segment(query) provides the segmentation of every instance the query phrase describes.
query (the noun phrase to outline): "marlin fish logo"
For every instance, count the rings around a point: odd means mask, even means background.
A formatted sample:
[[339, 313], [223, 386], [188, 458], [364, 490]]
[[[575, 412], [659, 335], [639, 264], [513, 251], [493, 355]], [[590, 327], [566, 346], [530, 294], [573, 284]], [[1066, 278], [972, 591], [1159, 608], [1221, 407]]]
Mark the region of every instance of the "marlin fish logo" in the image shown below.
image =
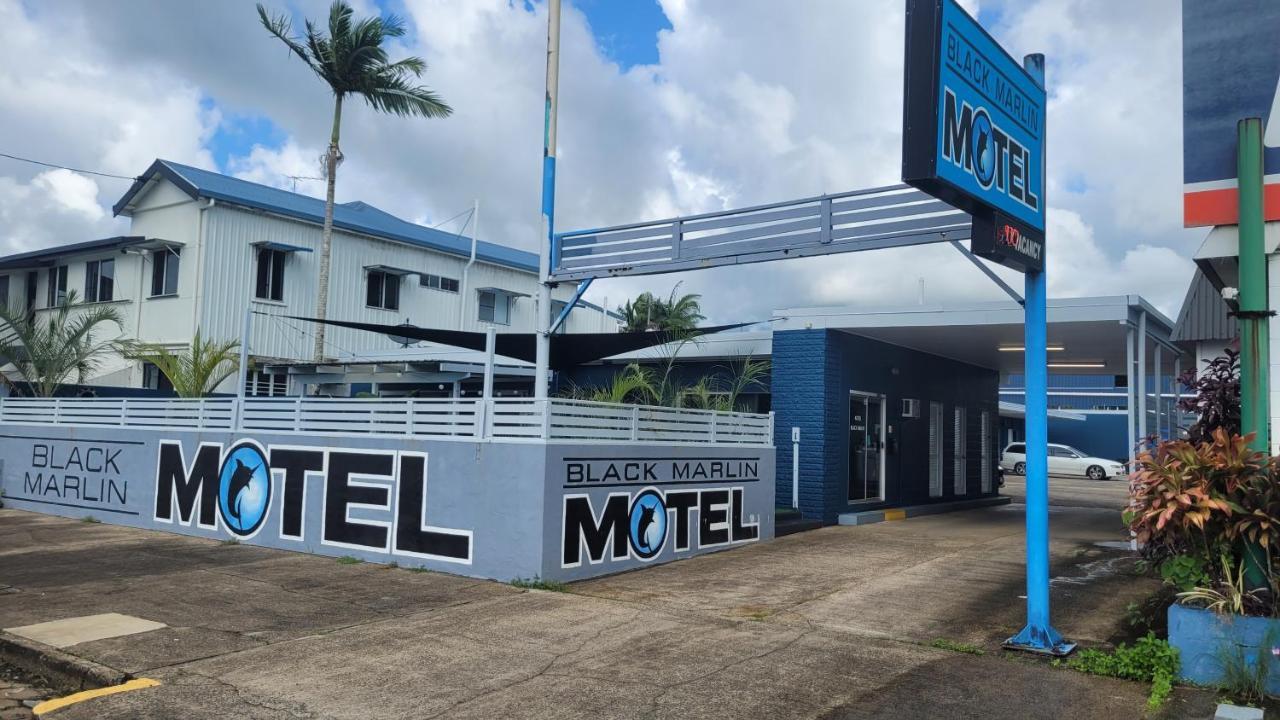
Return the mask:
[[246, 537], [256, 532], [266, 518], [271, 497], [271, 473], [267, 458], [263, 451], [253, 443], [246, 441], [237, 445], [224, 455], [219, 475], [218, 502], [224, 526], [232, 533]]
[[641, 515], [638, 521], [637, 538], [643, 542], [643, 548], [646, 552], [652, 550], [651, 545], [647, 537], [648, 528], [655, 522], [656, 505], [645, 505], [640, 508]]
[[241, 508], [242, 493], [248, 488], [261, 465], [251, 467], [243, 463], [240, 459], [235, 459], [236, 466], [229, 483], [228, 496], [229, 502], [228, 513], [235, 519], [237, 527], [243, 527]]

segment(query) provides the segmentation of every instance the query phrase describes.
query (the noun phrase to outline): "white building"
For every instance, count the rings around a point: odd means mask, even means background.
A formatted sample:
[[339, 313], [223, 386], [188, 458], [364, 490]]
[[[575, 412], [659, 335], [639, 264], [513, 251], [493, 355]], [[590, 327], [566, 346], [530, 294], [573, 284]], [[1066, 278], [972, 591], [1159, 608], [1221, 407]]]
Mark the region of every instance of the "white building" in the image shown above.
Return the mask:
[[[130, 235], [67, 245], [0, 258], [0, 300], [42, 313], [74, 289], [81, 300], [116, 305], [123, 321], [118, 336], [180, 348], [188, 347], [198, 327], [206, 339], [240, 339], [246, 307], [255, 310], [248, 348], [252, 361], [312, 361], [315, 325], [286, 316], [314, 317], [324, 204], [322, 200], [158, 159], [113, 207], [116, 214], [131, 218]], [[336, 320], [480, 331], [493, 323], [502, 333], [534, 331], [538, 256], [499, 244], [474, 242], [471, 238], [416, 225], [359, 201], [335, 206], [328, 318]], [[399, 347], [385, 336], [330, 326], [326, 334], [326, 359], [352, 361], [364, 354]], [[105, 361], [91, 384], [155, 388], [161, 381], [153, 369], [117, 356]], [[613, 332], [618, 328], [614, 317], [600, 308], [579, 303], [566, 321], [565, 332]], [[554, 291], [556, 313], [572, 295], [573, 287], [561, 286]], [[218, 389], [234, 392], [234, 380]]]

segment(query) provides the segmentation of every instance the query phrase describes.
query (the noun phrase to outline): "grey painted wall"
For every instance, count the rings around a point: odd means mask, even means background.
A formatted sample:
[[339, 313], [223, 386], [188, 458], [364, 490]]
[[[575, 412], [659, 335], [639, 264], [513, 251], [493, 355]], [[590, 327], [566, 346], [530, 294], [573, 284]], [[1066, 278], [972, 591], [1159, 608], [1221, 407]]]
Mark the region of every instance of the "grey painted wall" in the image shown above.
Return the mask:
[[[684, 557], [773, 537], [773, 488], [755, 478], [773, 477], [773, 448], [736, 449], [651, 445], [582, 445], [406, 439], [391, 437], [256, 434], [7, 424], [0, 432], [0, 486], [8, 507], [76, 518], [91, 516], [104, 522], [332, 556], [348, 555], [365, 560], [503, 580], [535, 577], [578, 579]], [[594, 541], [599, 532], [623, 528], [619, 513], [635, 514], [639, 550], [629, 546], [632, 528], [624, 528], [628, 536], [593, 563], [586, 555], [577, 567], [564, 562], [566, 508], [576, 513], [582, 495], [598, 509], [586, 531]], [[683, 507], [683, 523], [675, 509], [655, 510], [654, 500]], [[686, 522], [694, 529], [675, 539]]]

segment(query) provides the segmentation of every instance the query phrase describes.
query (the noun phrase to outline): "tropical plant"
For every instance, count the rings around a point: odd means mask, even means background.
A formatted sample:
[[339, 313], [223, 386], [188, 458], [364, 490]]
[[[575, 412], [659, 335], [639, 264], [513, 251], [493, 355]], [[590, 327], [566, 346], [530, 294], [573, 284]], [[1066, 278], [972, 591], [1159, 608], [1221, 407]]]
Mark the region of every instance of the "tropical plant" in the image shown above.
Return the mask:
[[1205, 368], [1198, 372], [1194, 369], [1187, 370], [1177, 379], [1186, 391], [1193, 392], [1195, 396], [1179, 400], [1178, 406], [1182, 411], [1194, 414], [1198, 420], [1187, 429], [1188, 440], [1194, 443], [1209, 442], [1214, 431], [1220, 428], [1231, 434], [1239, 434], [1241, 430], [1240, 374], [1238, 350], [1228, 347], [1222, 356], [1206, 362]]
[[668, 331], [678, 338], [686, 335], [696, 327], [705, 317], [701, 312], [699, 294], [686, 294], [677, 298], [675, 294], [680, 284], [676, 284], [666, 301], [648, 292], [642, 293], [617, 309], [623, 319], [624, 331], [633, 332], [660, 330]]
[[1162, 705], [1172, 690], [1172, 684], [1179, 670], [1179, 652], [1165, 640], [1157, 638], [1151, 632], [1136, 641], [1132, 647], [1122, 643], [1112, 653], [1092, 648], [1083, 650], [1065, 663], [1068, 667], [1086, 673], [1151, 683], [1152, 687], [1148, 697], [1147, 709], [1153, 711]]
[[[285, 15], [270, 16], [262, 4], [257, 5], [258, 16], [263, 26], [327, 84], [334, 98], [331, 138], [323, 159], [327, 187], [317, 294], [317, 318], [326, 319], [330, 276], [331, 248], [337, 167], [344, 158], [339, 145], [343, 103], [348, 96], [358, 96], [376, 111], [400, 116], [447, 117], [453, 109], [428, 88], [412, 83], [426, 71], [426, 63], [416, 55], [392, 62], [383, 46], [387, 40], [405, 35], [405, 23], [399, 16], [391, 15], [354, 20], [352, 7], [344, 0], [335, 0], [330, 8], [327, 34], [308, 19], [303, 37], [293, 37], [290, 19]], [[314, 358], [318, 363], [324, 356], [325, 325], [317, 324], [315, 333]]]
[[239, 370], [238, 352], [239, 344], [236, 340], [215, 341], [204, 338], [198, 327], [188, 352], [175, 353], [162, 345], [147, 343], [122, 343], [121, 353], [127, 358], [152, 363], [169, 380], [178, 396], [186, 398], [208, 397], [225, 380]]
[[[111, 350], [111, 341], [99, 339], [98, 331], [107, 324], [121, 325], [121, 319], [116, 307], [81, 303], [73, 289], [57, 307], [40, 313], [31, 313], [25, 308], [10, 307], [0, 304], [0, 366], [12, 365], [15, 373], [26, 385], [26, 390], [37, 397], [53, 397], [61, 386], [74, 382], [81, 383], [99, 367], [104, 354]], [[15, 392], [23, 392], [8, 375], [0, 372], [0, 379]]]

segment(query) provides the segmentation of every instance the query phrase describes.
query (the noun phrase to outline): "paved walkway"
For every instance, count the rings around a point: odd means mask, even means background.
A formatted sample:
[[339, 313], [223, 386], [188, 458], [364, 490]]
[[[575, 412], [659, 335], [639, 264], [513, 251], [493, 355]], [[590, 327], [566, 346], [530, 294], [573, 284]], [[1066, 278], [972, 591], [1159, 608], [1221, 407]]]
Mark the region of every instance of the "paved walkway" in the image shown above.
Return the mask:
[[[0, 511], [0, 573], [20, 591], [0, 595], [0, 628], [117, 612], [166, 625], [162, 629], [70, 645], [64, 651], [163, 683], [160, 687], [105, 697], [57, 711], [55, 718], [463, 718], [532, 717], [1140, 718], [1147, 688], [1138, 684], [1090, 677], [998, 651], [998, 643], [1022, 622], [1022, 507], [1011, 506], [860, 527], [831, 527], [754, 546], [574, 585], [570, 593], [519, 590], [497, 583], [369, 565], [342, 565], [332, 559], [67, 520], [10, 510]], [[1054, 507], [1052, 515], [1055, 623], [1068, 637], [1091, 645], [1113, 640], [1126, 605], [1153, 590], [1152, 581], [1132, 575], [1130, 558], [1093, 543], [1123, 539], [1116, 511]], [[1181, 690], [1165, 714], [1182, 717], [1212, 717], [1211, 702]], [[980, 645], [988, 654], [978, 657], [928, 647], [937, 638]]]

